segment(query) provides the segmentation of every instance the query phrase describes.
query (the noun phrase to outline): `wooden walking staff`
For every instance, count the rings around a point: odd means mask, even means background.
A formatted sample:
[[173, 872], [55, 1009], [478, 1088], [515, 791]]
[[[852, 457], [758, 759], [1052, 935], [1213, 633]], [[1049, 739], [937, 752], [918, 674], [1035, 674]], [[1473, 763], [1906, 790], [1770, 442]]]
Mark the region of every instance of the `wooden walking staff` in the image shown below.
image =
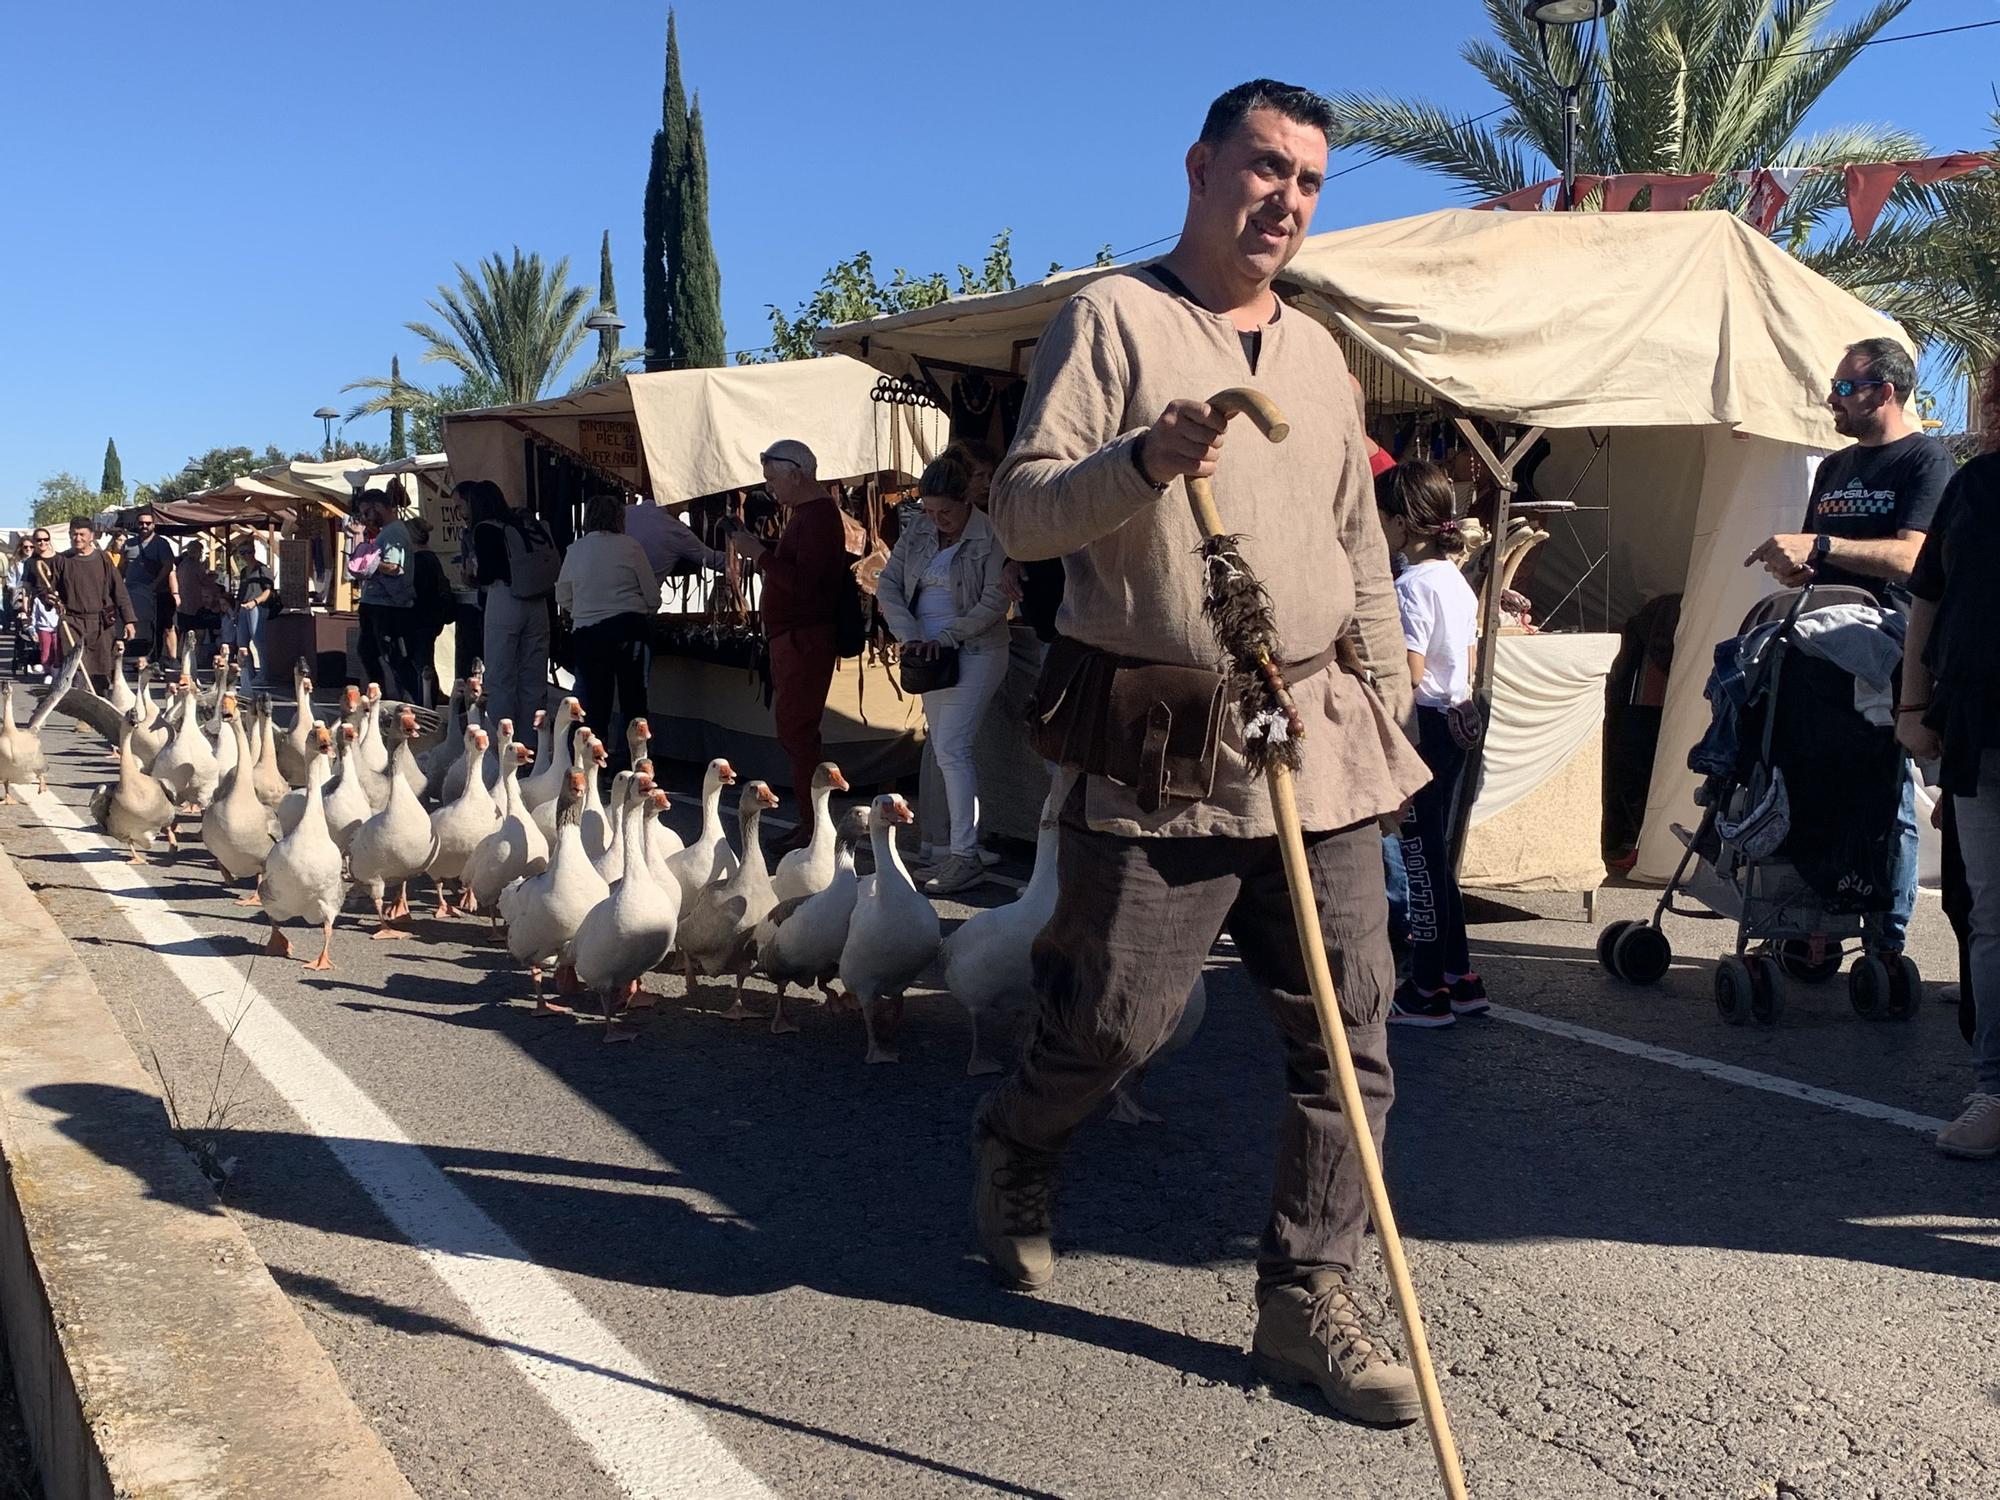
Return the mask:
[[[1282, 655], [1268, 597], [1238, 552], [1238, 538], [1226, 533], [1208, 479], [1188, 478], [1187, 489], [1194, 516], [1204, 538], [1199, 554], [1205, 569], [1203, 609], [1225, 654], [1231, 687], [1244, 718], [1246, 759], [1268, 782], [1295, 923], [1324, 1042], [1334, 1066], [1342, 1112], [1360, 1162], [1371, 1215], [1406, 1336], [1428, 1430], [1446, 1493], [1453, 1500], [1465, 1500], [1465, 1480], [1434, 1370], [1416, 1298], [1354, 1070], [1312, 890], [1292, 775], [1300, 763], [1305, 727], [1281, 671]], [[1271, 442], [1283, 442], [1290, 429], [1275, 405], [1258, 391], [1234, 387], [1210, 398], [1209, 406], [1225, 418], [1245, 414]]]

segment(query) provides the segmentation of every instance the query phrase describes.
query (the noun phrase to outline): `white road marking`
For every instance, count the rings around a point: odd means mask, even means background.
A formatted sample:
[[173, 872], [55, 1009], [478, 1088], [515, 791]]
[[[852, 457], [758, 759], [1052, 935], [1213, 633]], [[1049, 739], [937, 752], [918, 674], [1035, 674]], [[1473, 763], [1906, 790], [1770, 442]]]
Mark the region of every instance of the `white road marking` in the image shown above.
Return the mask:
[[1948, 1121], [1907, 1111], [1870, 1100], [1647, 1043], [1530, 1012], [1494, 1005], [1488, 1013], [1495, 1019], [1721, 1081], [1758, 1090], [1931, 1135], [1947, 1126]]
[[713, 1436], [689, 1404], [666, 1393], [655, 1375], [437, 1167], [396, 1123], [303, 1035], [189, 921], [170, 908], [138, 868], [123, 861], [72, 806], [38, 792], [29, 799], [37, 813], [165, 966], [223, 1030], [235, 1025], [234, 1044], [246, 1060], [331, 1151], [436, 1274], [626, 1493], [642, 1500], [773, 1500], [774, 1495]]

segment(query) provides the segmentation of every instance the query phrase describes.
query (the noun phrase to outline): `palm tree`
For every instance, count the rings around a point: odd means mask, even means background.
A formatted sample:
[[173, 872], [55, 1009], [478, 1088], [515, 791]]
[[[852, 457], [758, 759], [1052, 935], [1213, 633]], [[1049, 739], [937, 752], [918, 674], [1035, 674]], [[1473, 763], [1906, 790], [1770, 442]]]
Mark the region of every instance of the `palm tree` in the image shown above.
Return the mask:
[[[1583, 88], [1575, 163], [1578, 174], [1725, 172], [1755, 166], [1811, 166], [1904, 159], [1924, 154], [1920, 137], [1885, 125], [1845, 126], [1802, 137], [1802, 120], [1864, 45], [1906, 9], [1911, 0], [1883, 0], [1850, 28], [1821, 30], [1835, 0], [1625, 0], [1599, 29], [1554, 27], [1546, 34], [1548, 53], [1517, 0], [1484, 0], [1497, 41], [1470, 41], [1461, 52], [1503, 98], [1497, 120], [1467, 122], [1432, 104], [1356, 93], [1331, 96], [1342, 127], [1341, 143], [1424, 166], [1456, 180], [1464, 194], [1481, 199], [1509, 193], [1550, 175], [1536, 158], [1562, 161], [1564, 132], [1561, 84], [1588, 61], [1591, 81]], [[1803, 179], [1776, 228], [1780, 237], [1801, 245], [1843, 197], [1840, 175], [1833, 172]], [[1743, 190], [1725, 178], [1700, 200], [1705, 207], [1735, 207]], [[1893, 202], [1918, 207], [1925, 190], [1904, 188]], [[1840, 256], [1820, 267], [1838, 279]], [[1581, 54], [1594, 33], [1598, 40], [1592, 58]]]

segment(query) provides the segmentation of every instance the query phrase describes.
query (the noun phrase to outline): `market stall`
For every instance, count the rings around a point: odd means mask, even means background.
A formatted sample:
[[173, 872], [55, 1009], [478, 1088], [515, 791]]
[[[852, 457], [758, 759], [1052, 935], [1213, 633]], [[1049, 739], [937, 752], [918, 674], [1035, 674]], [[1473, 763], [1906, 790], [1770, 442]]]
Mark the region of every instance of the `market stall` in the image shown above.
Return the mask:
[[[1465, 459], [1466, 488], [1519, 559], [1538, 549], [1513, 516], [1517, 498], [1541, 541], [1531, 574], [1517, 580], [1539, 619], [1600, 639], [1579, 645], [1555, 634], [1502, 636], [1487, 665], [1495, 728], [1479, 793], [1470, 810], [1466, 870], [1511, 888], [1590, 890], [1601, 880], [1600, 797], [1590, 763], [1600, 744], [1604, 681], [1622, 624], [1649, 598], [1674, 591], [1684, 596], [1636, 865], [1641, 878], [1663, 879], [1680, 852], [1669, 825], [1695, 816], [1684, 752], [1707, 722], [1702, 690], [1712, 642], [1728, 636], [1769, 579], [1740, 565], [1763, 535], [1798, 523], [1815, 454], [1839, 443], [1821, 398], [1825, 374], [1848, 342], [1895, 331], [1893, 325], [1729, 214], [1497, 214], [1451, 210], [1311, 237], [1278, 286], [1287, 301], [1334, 330], [1369, 398], [1371, 431], [1392, 450]], [[1042, 328], [1064, 299], [1106, 269], [1090, 269], [1008, 292], [825, 331], [821, 347], [856, 356], [924, 391], [954, 412], [954, 432], [1003, 438]], [[1565, 807], [1558, 821], [1536, 815], [1537, 794]], [[1485, 602], [1489, 623], [1499, 619], [1501, 570]]]
[[[513, 503], [531, 508], [564, 546], [574, 537], [586, 496], [606, 490], [673, 509], [701, 532], [725, 515], [759, 521], [754, 490], [762, 484], [761, 452], [783, 437], [805, 442], [819, 458], [819, 476], [842, 487], [845, 507], [874, 541], [886, 509], [943, 444], [941, 413], [905, 400], [880, 400], [878, 373], [855, 360], [826, 359], [633, 375], [546, 401], [451, 415], [445, 424], [450, 480], [491, 479]], [[656, 630], [649, 702], [656, 754], [695, 762], [726, 754], [741, 774], [788, 786], [790, 773], [773, 735], [753, 582], [694, 573], [672, 580]], [[828, 752], [858, 787], [914, 773], [921, 750], [921, 705], [902, 696], [886, 663], [868, 655], [838, 664], [822, 730]]]

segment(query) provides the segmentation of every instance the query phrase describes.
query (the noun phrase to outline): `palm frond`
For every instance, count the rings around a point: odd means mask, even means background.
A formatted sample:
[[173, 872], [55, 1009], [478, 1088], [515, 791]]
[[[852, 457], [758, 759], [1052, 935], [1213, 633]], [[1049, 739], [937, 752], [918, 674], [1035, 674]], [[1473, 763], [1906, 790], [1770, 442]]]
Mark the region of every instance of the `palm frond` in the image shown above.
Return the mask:
[[1434, 105], [1353, 94], [1335, 94], [1330, 100], [1339, 123], [1339, 145], [1371, 147], [1378, 156], [1395, 158], [1426, 167], [1457, 180], [1466, 196], [1481, 198], [1509, 193], [1532, 181], [1521, 152], [1481, 126], [1468, 125]]

